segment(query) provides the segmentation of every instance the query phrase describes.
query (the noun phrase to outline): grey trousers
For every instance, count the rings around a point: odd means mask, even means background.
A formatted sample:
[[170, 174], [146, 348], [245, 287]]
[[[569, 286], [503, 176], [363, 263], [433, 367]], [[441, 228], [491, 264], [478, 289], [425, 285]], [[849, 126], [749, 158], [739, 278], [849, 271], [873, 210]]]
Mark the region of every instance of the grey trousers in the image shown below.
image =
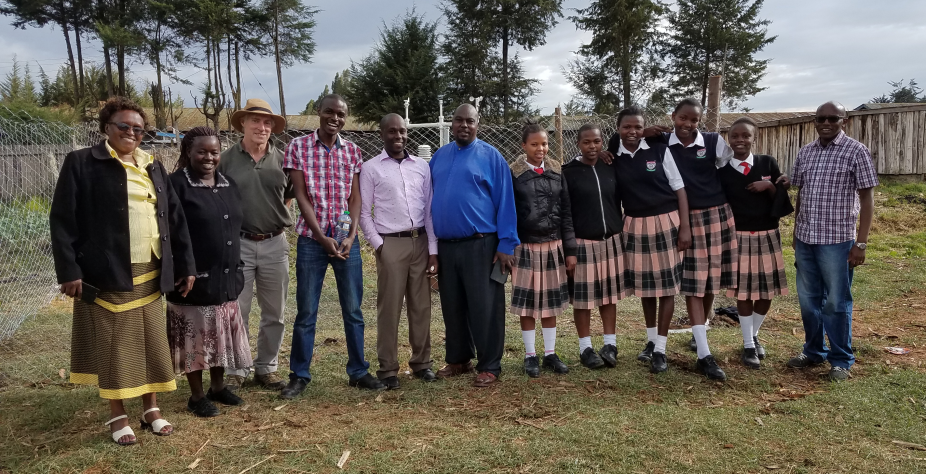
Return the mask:
[[[255, 286], [260, 313], [260, 319], [257, 340], [257, 355], [254, 359], [254, 371], [259, 375], [276, 372], [278, 368], [278, 358], [285, 330], [284, 311], [287, 298], [289, 282], [289, 247], [285, 232], [270, 239], [258, 242], [241, 238], [241, 256], [244, 266], [244, 287], [238, 299], [245, 326], [249, 330], [249, 318]], [[249, 373], [249, 369], [228, 370], [228, 375], [245, 376]]]

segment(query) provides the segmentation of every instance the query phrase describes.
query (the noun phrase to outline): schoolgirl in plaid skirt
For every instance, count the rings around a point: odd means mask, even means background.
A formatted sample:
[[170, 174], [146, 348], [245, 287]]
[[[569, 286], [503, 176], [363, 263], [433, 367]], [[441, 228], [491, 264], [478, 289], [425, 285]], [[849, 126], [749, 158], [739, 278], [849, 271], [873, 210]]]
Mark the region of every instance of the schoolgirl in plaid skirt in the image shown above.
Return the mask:
[[[741, 359], [745, 366], [758, 369], [766, 354], [756, 336], [770, 308], [772, 298], [777, 295], [788, 295], [788, 290], [779, 230], [779, 218], [793, 211], [787, 193], [787, 177], [782, 174], [774, 157], [763, 155], [752, 155], [751, 150], [757, 127], [754, 120], [744, 117], [734, 122], [729, 131], [728, 135], [734, 155], [730, 163], [719, 170], [719, 175], [737, 225], [736, 234], [739, 252], [737, 288], [728, 290], [727, 296], [736, 298], [740, 324], [744, 340], [744, 348]], [[782, 183], [777, 183], [781, 177]]]
[[559, 162], [548, 157], [548, 139], [546, 131], [537, 123], [526, 123], [522, 133], [522, 147], [525, 152], [510, 164], [511, 169], [519, 239], [522, 243], [514, 251], [515, 262], [512, 271], [512, 299], [510, 311], [519, 316], [525, 348], [524, 370], [529, 377], [539, 377], [541, 363], [535, 351], [536, 320], [540, 319], [544, 343], [543, 368], [559, 373], [568, 373], [569, 369], [555, 353], [556, 331], [556, 318], [563, 314], [568, 305], [567, 269], [573, 269], [576, 263], [574, 234], [568, 193]]
[[649, 363], [652, 374], [667, 371], [666, 346], [668, 331], [674, 310], [675, 295], [679, 293], [682, 276], [682, 253], [691, 243], [687, 197], [683, 181], [671, 155], [666, 153], [666, 145], [656, 140], [651, 144], [643, 139], [645, 123], [642, 111], [635, 106], [621, 111], [618, 115], [618, 140], [612, 139], [609, 145], [624, 210], [623, 239], [627, 290], [641, 298], [647, 330], [647, 344], [637, 359]]
[[[620, 239], [622, 224], [619, 192], [613, 168], [598, 159], [602, 149], [601, 129], [588, 123], [579, 129], [578, 143], [581, 155], [563, 166], [563, 172], [568, 188], [575, 234], [577, 265], [571, 276], [570, 286], [576, 327], [579, 338], [580, 360], [584, 366], [595, 369], [607, 366], [616, 367], [616, 303], [627, 295], [623, 251]], [[601, 315], [604, 335], [603, 347], [596, 353], [592, 346], [590, 331], [591, 310], [597, 306]]]

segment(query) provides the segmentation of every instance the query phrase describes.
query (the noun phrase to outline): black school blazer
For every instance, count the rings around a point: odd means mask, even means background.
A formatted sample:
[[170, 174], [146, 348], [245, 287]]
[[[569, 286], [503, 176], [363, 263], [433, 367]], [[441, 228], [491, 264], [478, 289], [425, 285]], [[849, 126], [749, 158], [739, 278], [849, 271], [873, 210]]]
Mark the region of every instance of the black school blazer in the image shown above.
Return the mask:
[[[80, 279], [102, 291], [131, 291], [133, 287], [130, 250], [128, 198], [126, 187], [126, 172], [122, 165], [107, 152], [105, 141], [95, 146], [71, 152], [66, 156], [57, 181], [50, 213], [50, 227], [53, 253], [58, 283], [64, 283]], [[176, 279], [195, 275], [195, 263], [185, 217], [178, 198], [169, 181], [167, 172], [159, 161], [153, 161], [146, 169], [156, 189], [158, 227], [161, 240], [161, 266], [160, 289], [164, 294], [173, 290]]]

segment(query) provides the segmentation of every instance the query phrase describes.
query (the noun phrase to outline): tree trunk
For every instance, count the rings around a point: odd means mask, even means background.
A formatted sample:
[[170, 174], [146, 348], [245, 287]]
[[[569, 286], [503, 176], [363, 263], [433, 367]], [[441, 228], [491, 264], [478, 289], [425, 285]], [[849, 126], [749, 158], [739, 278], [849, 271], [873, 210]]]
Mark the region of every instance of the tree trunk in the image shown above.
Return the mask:
[[77, 54], [77, 61], [79, 80], [78, 100], [81, 100], [86, 89], [85, 84], [85, 78], [83, 64], [81, 38], [81, 31], [78, 26], [75, 25], [75, 38]]
[[[68, 59], [71, 72], [73, 85], [75, 90], [75, 98], [78, 102], [80, 98], [80, 84], [78, 79], [74, 56], [67, 23], [63, 22], [59, 23], [66, 40]], [[76, 103], [72, 105], [77, 105]]]
[[107, 87], [107, 97], [112, 97], [115, 95], [114, 88], [112, 65], [110, 47], [104, 43], [103, 47], [105, 67]]
[[162, 67], [159, 53], [157, 53], [155, 63], [157, 78], [157, 92], [156, 97], [152, 96], [155, 112], [155, 118], [156, 126], [160, 131], [166, 128], [167, 119], [164, 108], [164, 99], [162, 77]]
[[120, 44], [116, 46], [117, 62], [118, 86], [118, 94], [121, 96], [126, 96], [127, 88], [126, 89], [125, 58], [125, 45]]
[[227, 79], [229, 82], [229, 87], [232, 97], [232, 112], [237, 111], [240, 107], [240, 85], [236, 85], [232, 77], [232, 47], [231, 36], [227, 37], [226, 64]]
[[703, 74], [702, 81], [702, 86], [701, 103], [702, 105], [706, 104], [707, 96], [707, 92], [709, 81], [710, 72], [711, 56], [710, 47], [705, 49], [705, 58]]
[[236, 97], [236, 111], [241, 109], [242, 88], [241, 84], [240, 63], [240, 57], [239, 44], [237, 40], [235, 43], [235, 70], [236, 90], [238, 91], [238, 95]]
[[279, 45], [279, 0], [274, 2], [274, 31], [273, 36], [274, 50], [278, 83], [280, 106], [282, 116], [286, 117], [284, 94], [281, 66], [281, 61]]
[[632, 82], [632, 73], [633, 61], [629, 45], [625, 44], [622, 48], [621, 67], [621, 75], [623, 98], [623, 109], [632, 106], [632, 96], [631, 92]]
[[502, 63], [503, 61], [502, 82], [503, 86], [502, 93], [502, 112], [503, 120], [507, 119], [508, 113], [509, 98], [510, 92], [508, 60], [509, 36], [509, 29], [506, 21], [503, 27], [502, 32]]

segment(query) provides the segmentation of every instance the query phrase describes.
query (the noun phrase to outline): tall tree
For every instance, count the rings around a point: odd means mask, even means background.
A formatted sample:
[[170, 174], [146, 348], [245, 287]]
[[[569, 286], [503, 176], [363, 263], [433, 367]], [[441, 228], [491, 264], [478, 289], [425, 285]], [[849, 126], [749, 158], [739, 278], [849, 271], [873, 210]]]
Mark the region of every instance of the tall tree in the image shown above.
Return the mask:
[[14, 54], [12, 68], [6, 75], [5, 79], [0, 83], [0, 102], [7, 104], [23, 104], [38, 105], [40, 96], [38, 92], [34, 81], [31, 75], [28, 63], [23, 65]]
[[444, 81], [439, 72], [438, 22], [429, 22], [412, 10], [381, 30], [379, 42], [374, 46], [370, 55], [358, 62], [352, 62], [350, 69], [350, 79], [349, 94], [353, 114], [365, 122], [376, 123], [387, 113], [403, 113], [405, 98], [410, 99], [409, 119], [417, 123], [434, 121], [439, 111], [438, 99], [444, 90]]
[[900, 81], [888, 81], [888, 84], [894, 89], [889, 93], [872, 99], [871, 102], [876, 103], [916, 103], [921, 102], [926, 103], [926, 94], [923, 94], [923, 89], [918, 84], [915, 79], [910, 79], [905, 86], [902, 78]]
[[166, 2], [154, 0], [149, 0], [144, 5], [140, 20], [136, 23], [135, 27], [139, 33], [139, 46], [137, 52], [148, 63], [155, 68], [156, 81], [150, 85], [149, 92], [154, 110], [155, 126], [159, 129], [165, 129], [167, 122], [167, 111], [165, 107], [165, 101], [166, 92], [163, 85], [163, 78], [165, 74], [176, 79], [176, 68], [170, 60], [176, 50], [180, 49], [183, 44], [182, 37], [178, 33], [180, 19], [174, 2]]
[[[139, 17], [137, 13], [144, 10], [146, 0], [95, 0], [94, 10], [95, 30], [97, 36], [102, 43], [107, 74], [111, 83], [113, 83], [111, 94], [126, 96], [128, 92], [128, 61], [137, 50], [142, 47], [143, 35], [138, 28]], [[116, 65], [116, 79], [113, 80], [112, 65]]]
[[734, 108], [741, 102], [765, 89], [757, 85], [765, 74], [769, 60], [758, 60], [755, 56], [778, 37], [767, 35], [767, 26], [771, 21], [758, 18], [764, 0], [678, 0], [678, 8], [670, 14], [671, 38], [666, 48], [674, 76], [668, 87], [681, 95], [693, 96], [701, 99], [702, 103], [706, 101], [709, 76], [723, 74], [723, 104], [729, 108]]
[[301, 0], [263, 0], [263, 9], [270, 14], [270, 24], [267, 30], [272, 44], [278, 82], [281, 115], [286, 115], [282, 71], [283, 67], [291, 67], [297, 62], [310, 63], [315, 51], [316, 45], [313, 39], [313, 30], [316, 24], [314, 17], [318, 10], [302, 4]]
[[[509, 47], [517, 45], [529, 51], [546, 43], [546, 35], [557, 23], [558, 19], [562, 17], [562, 0], [449, 0], [448, 2], [463, 21], [478, 25], [479, 33], [491, 44], [500, 46], [501, 58], [499, 63], [501, 75], [500, 79], [502, 116], [508, 117], [510, 96], [517, 93], [515, 85], [519, 78], [512, 75], [512, 67], [516, 67], [509, 56]], [[446, 6], [444, 11], [452, 9]]]
[[662, 34], [657, 26], [669, 9], [659, 0], [595, 0], [586, 8], [576, 10], [577, 15], [570, 17], [578, 29], [593, 33], [591, 41], [581, 46], [579, 52], [580, 58], [571, 62], [565, 76], [579, 92], [580, 97], [590, 103], [592, 110], [609, 113], [639, 102], [649, 93], [652, 86], [664, 73], [657, 50]]

